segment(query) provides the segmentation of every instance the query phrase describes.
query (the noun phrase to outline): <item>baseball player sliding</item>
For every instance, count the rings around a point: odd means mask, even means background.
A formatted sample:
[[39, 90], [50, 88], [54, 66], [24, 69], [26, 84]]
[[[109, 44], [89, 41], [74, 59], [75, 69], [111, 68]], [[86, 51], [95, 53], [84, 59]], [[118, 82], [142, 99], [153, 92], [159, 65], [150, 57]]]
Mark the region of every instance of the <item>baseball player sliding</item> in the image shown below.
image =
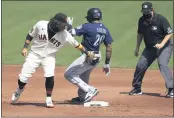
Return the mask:
[[86, 48], [86, 50], [94, 54], [93, 58], [86, 58], [86, 56], [87, 55], [83, 54], [72, 63], [67, 69], [64, 74], [65, 78], [69, 81], [77, 86], [78, 86], [78, 97], [72, 99], [72, 101], [81, 102], [87, 102], [91, 101], [93, 97], [97, 95], [99, 92], [96, 88], [89, 85], [88, 86], [89, 81], [89, 77], [91, 72], [96, 66], [98, 64], [101, 57], [100, 51], [99, 51], [101, 43], [104, 42], [104, 43], [106, 47], [106, 54], [105, 63], [103, 69], [105, 71], [106, 75], [109, 75], [110, 73], [110, 65], [109, 65], [112, 52], [111, 44], [113, 41], [109, 31], [100, 21], [102, 18], [102, 13], [100, 9], [96, 8], [92, 8], [88, 10], [86, 18], [89, 23], [82, 24], [82, 25], [69, 31], [72, 35], [77, 36], [83, 36], [83, 40], [81, 44]]
[[[25, 63], [24, 63], [20, 74], [19, 75], [18, 82], [18, 86], [16, 90], [12, 96], [12, 101], [13, 103], [17, 101], [24, 90], [25, 85], [27, 84], [28, 80], [36, 70], [37, 67], [41, 64], [44, 70], [44, 76], [46, 79], [45, 83], [46, 93], [46, 106], [49, 107], [54, 107], [51, 97], [54, 85], [54, 76], [55, 64], [56, 52], [58, 51], [63, 47], [68, 44], [70, 44], [74, 47], [78, 49], [82, 52], [86, 54], [88, 58], [89, 57], [92, 56], [85, 49], [82, 45], [78, 43], [66, 29], [66, 27], [72, 25], [72, 19], [68, 18], [68, 22], [67, 20], [67, 16], [65, 14], [61, 13], [57, 13], [54, 17], [49, 20], [51, 21], [47, 21], [41, 20], [43, 21], [38, 21], [29, 32], [26, 38], [26, 40], [22, 51], [22, 55], [26, 57]], [[29, 53], [29, 55], [27, 49], [31, 41], [32, 41], [31, 49]], [[69, 23], [70, 25], [67, 24]]]

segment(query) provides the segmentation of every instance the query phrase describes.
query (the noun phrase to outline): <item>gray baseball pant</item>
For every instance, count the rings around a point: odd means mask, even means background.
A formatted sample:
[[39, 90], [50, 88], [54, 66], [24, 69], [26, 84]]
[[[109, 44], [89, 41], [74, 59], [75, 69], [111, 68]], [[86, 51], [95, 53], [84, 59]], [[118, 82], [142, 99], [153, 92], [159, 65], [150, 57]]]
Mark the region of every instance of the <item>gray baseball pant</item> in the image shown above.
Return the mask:
[[88, 85], [89, 79], [89, 78], [91, 71], [95, 68], [97, 64], [94, 66], [90, 64], [89, 64], [85, 61], [86, 57], [86, 55], [84, 54], [82, 55], [73, 62], [67, 69], [64, 74], [64, 77], [73, 84], [74, 84], [79, 87], [78, 92], [78, 96], [83, 100], [84, 98], [87, 93], [88, 92], [92, 89], [94, 89], [94, 87]]
[[134, 74], [134, 78], [132, 84], [133, 87], [136, 88], [141, 88], [143, 78], [144, 78], [145, 73], [148, 68], [153, 62], [156, 58], [157, 59], [159, 68], [161, 73], [163, 76], [165, 80], [166, 89], [167, 88], [173, 88], [173, 78], [172, 73], [168, 66], [168, 63], [172, 54], [173, 50], [173, 46], [174, 45], [170, 44], [163, 47], [163, 48], [159, 50], [155, 48], [145, 48], [140, 58], [138, 63], [137, 64], [136, 69]]

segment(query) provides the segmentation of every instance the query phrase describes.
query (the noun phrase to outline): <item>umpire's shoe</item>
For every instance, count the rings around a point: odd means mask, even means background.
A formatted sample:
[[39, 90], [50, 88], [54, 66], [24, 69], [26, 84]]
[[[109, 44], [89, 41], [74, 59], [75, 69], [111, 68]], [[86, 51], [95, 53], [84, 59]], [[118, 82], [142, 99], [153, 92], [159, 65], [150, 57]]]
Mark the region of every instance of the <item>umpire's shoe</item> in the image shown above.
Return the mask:
[[129, 92], [129, 95], [142, 95], [141, 88], [135, 88]]
[[173, 88], [169, 88], [168, 91], [167, 95], [165, 96], [168, 98], [173, 98], [174, 96]]
[[95, 88], [94, 89], [89, 91], [86, 95], [84, 101], [84, 103], [89, 102], [100, 92]]
[[17, 88], [17, 90], [13, 93], [12, 98], [12, 103], [15, 103], [19, 98], [21, 94], [24, 90], [24, 88], [22, 89]]

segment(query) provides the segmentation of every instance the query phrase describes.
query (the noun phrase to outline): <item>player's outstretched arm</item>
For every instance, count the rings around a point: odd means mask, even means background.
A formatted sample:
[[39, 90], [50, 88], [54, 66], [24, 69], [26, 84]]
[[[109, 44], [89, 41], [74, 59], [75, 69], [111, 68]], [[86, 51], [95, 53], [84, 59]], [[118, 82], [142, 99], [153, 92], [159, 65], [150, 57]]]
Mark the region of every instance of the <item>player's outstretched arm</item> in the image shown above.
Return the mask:
[[73, 36], [69, 33], [68, 34], [67, 42], [74, 47], [79, 50], [83, 53], [85, 53], [87, 55], [87, 59], [93, 59], [94, 58], [94, 54], [89, 52], [79, 43], [78, 42], [78, 41], [73, 38], [75, 37], [71, 37]]

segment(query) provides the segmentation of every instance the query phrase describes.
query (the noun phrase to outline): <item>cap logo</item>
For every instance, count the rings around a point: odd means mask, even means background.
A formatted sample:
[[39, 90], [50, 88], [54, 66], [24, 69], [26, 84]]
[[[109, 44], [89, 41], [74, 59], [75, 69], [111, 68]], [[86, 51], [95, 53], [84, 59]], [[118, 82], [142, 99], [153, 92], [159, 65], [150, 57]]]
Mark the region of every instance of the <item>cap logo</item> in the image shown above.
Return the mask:
[[148, 5], [143, 5], [143, 8], [148, 8]]
[[99, 12], [97, 11], [99, 10], [94, 10], [95, 13]]

